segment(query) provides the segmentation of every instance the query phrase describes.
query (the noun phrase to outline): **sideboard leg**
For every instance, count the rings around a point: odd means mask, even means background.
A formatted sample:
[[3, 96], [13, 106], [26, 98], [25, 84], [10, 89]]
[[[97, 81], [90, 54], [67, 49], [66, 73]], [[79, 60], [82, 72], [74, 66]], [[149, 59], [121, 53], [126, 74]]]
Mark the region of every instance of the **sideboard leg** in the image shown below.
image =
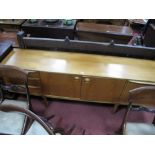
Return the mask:
[[114, 107], [113, 112], [116, 113], [118, 109], [119, 105], [120, 104], [115, 104]]
[[42, 98], [44, 103], [46, 107], [48, 106], [48, 102], [46, 97], [42, 95]]

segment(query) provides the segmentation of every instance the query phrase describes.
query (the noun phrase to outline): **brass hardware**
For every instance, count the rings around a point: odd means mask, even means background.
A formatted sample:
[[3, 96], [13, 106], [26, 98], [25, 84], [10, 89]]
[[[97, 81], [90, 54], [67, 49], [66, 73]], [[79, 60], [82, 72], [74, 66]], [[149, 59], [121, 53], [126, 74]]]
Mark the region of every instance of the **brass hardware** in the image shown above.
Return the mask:
[[89, 82], [90, 80], [90, 78], [85, 78], [84, 80], [85, 82]]
[[81, 79], [77, 76], [73, 78], [76, 80], [78, 80]]

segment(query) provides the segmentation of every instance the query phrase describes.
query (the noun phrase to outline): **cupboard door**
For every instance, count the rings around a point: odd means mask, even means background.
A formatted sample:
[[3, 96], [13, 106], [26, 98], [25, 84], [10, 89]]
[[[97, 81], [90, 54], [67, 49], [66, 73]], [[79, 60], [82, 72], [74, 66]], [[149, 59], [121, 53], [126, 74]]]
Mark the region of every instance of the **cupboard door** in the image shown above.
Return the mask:
[[80, 98], [80, 92], [81, 82], [81, 78], [80, 76], [64, 74], [54, 73], [41, 72], [41, 78], [43, 87], [43, 91], [45, 95], [50, 95], [64, 97], [69, 98], [67, 97], [76, 98]]
[[155, 83], [142, 82], [138, 81], [128, 81], [124, 90], [122, 93], [120, 100], [120, 102], [124, 104], [128, 104], [128, 100], [129, 92], [132, 88], [133, 89], [145, 86], [155, 85]]
[[81, 94], [81, 98], [85, 100], [101, 101], [108, 102], [118, 102], [122, 91], [125, 85], [125, 81], [127, 80], [114, 79], [110, 78], [105, 78], [87, 77], [83, 77], [82, 84]]

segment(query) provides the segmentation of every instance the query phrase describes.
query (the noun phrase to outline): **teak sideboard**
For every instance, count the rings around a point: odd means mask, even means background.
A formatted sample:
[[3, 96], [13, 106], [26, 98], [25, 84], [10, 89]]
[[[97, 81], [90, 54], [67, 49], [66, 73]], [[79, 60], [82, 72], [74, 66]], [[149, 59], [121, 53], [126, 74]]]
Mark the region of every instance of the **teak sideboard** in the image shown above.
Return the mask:
[[[85, 101], [89, 101], [103, 103], [126, 104], [128, 96], [128, 91], [133, 88], [139, 87], [145, 85], [155, 85], [155, 61], [120, 57], [98, 55], [75, 53], [77, 52], [50, 51], [29, 49], [20, 49], [14, 48], [1, 63], [3, 64], [16, 66], [24, 69], [29, 70], [39, 71], [41, 80], [42, 88], [43, 95], [50, 97], [67, 99]], [[37, 89], [30, 92], [37, 95]]]

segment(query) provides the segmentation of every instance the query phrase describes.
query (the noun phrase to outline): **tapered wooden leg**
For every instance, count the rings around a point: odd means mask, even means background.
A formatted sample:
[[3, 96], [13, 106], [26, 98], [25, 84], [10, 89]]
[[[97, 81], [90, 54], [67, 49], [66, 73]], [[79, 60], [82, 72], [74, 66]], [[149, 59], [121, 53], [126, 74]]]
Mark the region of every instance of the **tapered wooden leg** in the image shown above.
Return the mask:
[[152, 123], [155, 125], [155, 115]]
[[24, 131], [23, 129], [22, 135], [25, 135], [26, 133], [29, 129], [34, 121], [33, 119], [26, 118], [25, 123], [26, 123], [25, 126]]
[[46, 107], [48, 106], [48, 102], [46, 97], [44, 96], [42, 96], [42, 98]]
[[115, 104], [114, 107], [113, 112], [116, 113], [118, 109], [119, 105], [120, 104]]

